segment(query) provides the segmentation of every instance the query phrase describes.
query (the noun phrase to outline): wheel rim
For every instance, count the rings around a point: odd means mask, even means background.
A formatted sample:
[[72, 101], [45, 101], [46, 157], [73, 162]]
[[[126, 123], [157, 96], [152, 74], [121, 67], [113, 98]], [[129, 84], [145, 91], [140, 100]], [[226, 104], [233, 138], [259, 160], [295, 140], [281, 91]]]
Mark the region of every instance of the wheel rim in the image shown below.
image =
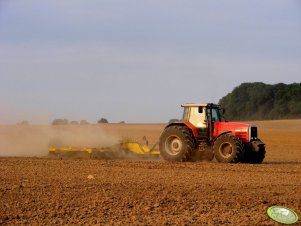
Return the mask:
[[165, 148], [166, 152], [170, 155], [175, 155], [179, 154], [182, 149], [183, 145], [183, 144], [179, 137], [172, 135], [174, 136], [169, 136], [166, 140], [165, 144]]
[[227, 158], [228, 158], [232, 155], [233, 151], [233, 145], [228, 142], [223, 142], [225, 143], [222, 143], [219, 149], [220, 154], [224, 157]]

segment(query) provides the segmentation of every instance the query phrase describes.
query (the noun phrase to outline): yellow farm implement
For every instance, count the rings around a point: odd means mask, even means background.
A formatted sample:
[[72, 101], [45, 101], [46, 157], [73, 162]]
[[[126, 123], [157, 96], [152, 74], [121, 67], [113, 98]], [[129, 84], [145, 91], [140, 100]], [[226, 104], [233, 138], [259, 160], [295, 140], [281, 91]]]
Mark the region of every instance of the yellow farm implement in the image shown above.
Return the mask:
[[49, 157], [60, 158], [81, 158], [102, 159], [114, 159], [135, 158], [140, 158], [159, 157], [160, 153], [157, 147], [157, 144], [150, 148], [147, 141], [145, 145], [138, 142], [131, 141], [127, 141], [123, 140], [120, 144], [113, 147], [106, 147], [96, 148], [86, 147], [82, 148], [74, 147], [55, 147], [55, 145], [50, 145], [49, 150], [48, 148], [49, 153]]

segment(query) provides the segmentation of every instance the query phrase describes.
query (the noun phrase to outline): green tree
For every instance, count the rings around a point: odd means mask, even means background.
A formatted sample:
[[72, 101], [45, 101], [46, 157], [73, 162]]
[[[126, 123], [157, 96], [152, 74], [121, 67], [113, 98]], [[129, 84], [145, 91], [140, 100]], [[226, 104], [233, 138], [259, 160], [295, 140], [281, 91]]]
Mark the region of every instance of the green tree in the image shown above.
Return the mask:
[[102, 118], [96, 122], [99, 124], [106, 123], [108, 123], [108, 120], [106, 118]]
[[68, 120], [66, 119], [55, 119], [52, 123], [52, 125], [67, 125], [68, 124]]
[[301, 118], [301, 83], [295, 83], [287, 85], [282, 83], [272, 85], [256, 82], [254, 83], [243, 83], [239, 86], [234, 88], [232, 92], [221, 98], [219, 102], [226, 110], [225, 117], [229, 120], [255, 120], [272, 119], [295, 118]]

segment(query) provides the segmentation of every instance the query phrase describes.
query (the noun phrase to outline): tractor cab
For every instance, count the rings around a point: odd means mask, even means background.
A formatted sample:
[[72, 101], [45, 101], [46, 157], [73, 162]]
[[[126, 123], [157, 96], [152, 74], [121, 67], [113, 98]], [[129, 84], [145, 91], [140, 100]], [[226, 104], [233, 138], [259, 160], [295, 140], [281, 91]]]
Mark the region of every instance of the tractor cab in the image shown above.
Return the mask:
[[213, 128], [213, 123], [216, 122], [221, 122], [221, 116], [222, 110], [219, 105], [214, 104], [192, 103], [194, 104], [187, 103], [189, 104], [183, 104], [181, 105], [184, 109], [182, 121], [191, 123], [198, 131], [199, 134], [201, 139], [208, 139], [210, 136], [209, 132], [212, 132], [207, 128]]
[[219, 105], [209, 104], [183, 104], [182, 106], [184, 109], [182, 121], [184, 121], [189, 122], [197, 128], [207, 128], [208, 126], [208, 122], [221, 122], [221, 109]]

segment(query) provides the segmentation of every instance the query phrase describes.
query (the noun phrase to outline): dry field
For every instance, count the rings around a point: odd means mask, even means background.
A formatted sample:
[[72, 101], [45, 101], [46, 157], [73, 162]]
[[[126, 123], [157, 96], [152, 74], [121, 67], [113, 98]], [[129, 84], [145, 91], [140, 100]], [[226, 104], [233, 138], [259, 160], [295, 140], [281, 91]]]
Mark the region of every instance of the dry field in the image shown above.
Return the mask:
[[[25, 224], [30, 225], [59, 225], [63, 224], [74, 225], [230, 225], [278, 225], [267, 217], [266, 212], [267, 208], [272, 205], [283, 205], [293, 209], [301, 216], [301, 120], [284, 120], [282, 121], [269, 121], [251, 122], [259, 127], [259, 134], [261, 138], [267, 145], [267, 155], [264, 163], [259, 165], [208, 163], [203, 162], [191, 163], [169, 163], [161, 160], [53, 160], [45, 158], [29, 157], [0, 157], [0, 224], [7, 225]], [[113, 143], [123, 136], [139, 141], [144, 135], [148, 137], [151, 144], [156, 143], [164, 125], [148, 125], [108, 124], [84, 129], [79, 127], [64, 127], [56, 130], [64, 130], [59, 134], [66, 137], [69, 142], [97, 142], [97, 138], [106, 144]], [[17, 127], [0, 126], [0, 156], [10, 155], [25, 156], [44, 155], [48, 137], [52, 137], [59, 132], [47, 127]], [[69, 133], [77, 135], [72, 137]]]

